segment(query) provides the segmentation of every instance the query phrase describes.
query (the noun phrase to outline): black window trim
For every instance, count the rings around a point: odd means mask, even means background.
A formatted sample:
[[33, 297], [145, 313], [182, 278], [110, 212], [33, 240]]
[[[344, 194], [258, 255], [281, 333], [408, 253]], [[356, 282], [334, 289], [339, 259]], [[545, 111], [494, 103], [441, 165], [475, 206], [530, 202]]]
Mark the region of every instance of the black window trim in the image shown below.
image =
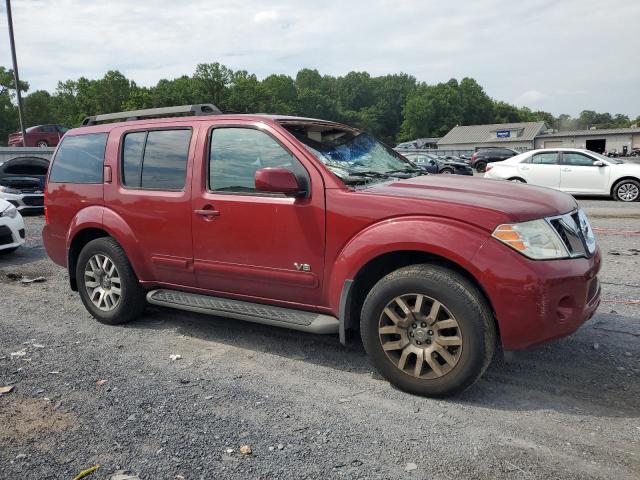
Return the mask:
[[[139, 128], [124, 131], [120, 137], [119, 153], [118, 158], [119, 182], [119, 186], [124, 189], [132, 191], [136, 191], [143, 190], [148, 191], [171, 192], [186, 192], [187, 178], [189, 171], [189, 156], [191, 152], [191, 145], [193, 138], [193, 127], [188, 126], [182, 127], [166, 126], [168, 127], [148, 128]], [[154, 188], [142, 187], [141, 182], [144, 163], [144, 156], [146, 149], [149, 132], [154, 131], [166, 131], [168, 130], [172, 131], [179, 130], [188, 130], [192, 133], [189, 138], [185, 170], [185, 176], [183, 188], [178, 189]], [[124, 138], [131, 133], [146, 132], [143, 146], [139, 176], [140, 180], [140, 187], [133, 187], [125, 185], [123, 181], [124, 177]]]
[[[104, 185], [104, 170], [106, 155], [106, 150], [109, 139], [110, 132], [92, 132], [90, 133], [82, 133], [65, 137], [57, 148], [54, 156], [51, 160], [51, 165], [47, 177], [47, 183], [51, 182], [55, 184], [93, 185]], [[57, 181], [51, 181], [50, 177], [53, 172], [54, 165], [62, 145], [64, 141], [71, 138], [83, 136], [87, 136], [90, 135], [105, 135], [104, 150], [102, 153], [102, 168], [100, 174], [101, 181], [97, 182], [75, 182], [65, 181], [61, 182]]]
[[[311, 178], [308, 170], [295, 154], [277, 138], [270, 132], [255, 124], [213, 124], [208, 127], [204, 153], [206, 161], [205, 186], [206, 193], [210, 194], [233, 195], [260, 197], [283, 198], [309, 198], [311, 194]], [[255, 130], [262, 132], [270, 137], [295, 159], [305, 172], [306, 191], [298, 196], [294, 197], [286, 194], [255, 191], [253, 192], [242, 192], [211, 190], [210, 186], [211, 150], [211, 138], [214, 130], [222, 128], [241, 128]]]

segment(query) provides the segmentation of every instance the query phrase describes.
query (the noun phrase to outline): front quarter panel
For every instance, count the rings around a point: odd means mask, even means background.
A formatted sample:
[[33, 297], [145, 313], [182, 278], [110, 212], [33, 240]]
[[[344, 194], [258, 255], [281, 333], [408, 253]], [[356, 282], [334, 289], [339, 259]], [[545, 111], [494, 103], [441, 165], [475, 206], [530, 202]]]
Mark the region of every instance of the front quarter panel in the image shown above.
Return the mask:
[[477, 279], [481, 274], [470, 261], [489, 237], [489, 233], [477, 227], [453, 220], [444, 218], [423, 216], [406, 216], [386, 219], [368, 227], [352, 238], [337, 255], [330, 277], [329, 288], [329, 301], [332, 311], [337, 313], [342, 289], [345, 280], [352, 280], [368, 262], [384, 254], [400, 251], [418, 251], [443, 257], [465, 269]]

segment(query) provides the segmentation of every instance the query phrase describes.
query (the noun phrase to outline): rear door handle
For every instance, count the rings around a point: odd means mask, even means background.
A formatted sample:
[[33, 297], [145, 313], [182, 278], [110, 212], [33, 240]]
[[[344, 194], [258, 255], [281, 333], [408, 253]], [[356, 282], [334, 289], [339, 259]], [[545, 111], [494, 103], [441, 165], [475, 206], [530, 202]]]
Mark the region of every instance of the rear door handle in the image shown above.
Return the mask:
[[195, 213], [205, 218], [210, 220], [220, 215], [219, 211], [212, 208], [208, 209], [204, 208], [206, 209], [198, 209], [194, 210]]

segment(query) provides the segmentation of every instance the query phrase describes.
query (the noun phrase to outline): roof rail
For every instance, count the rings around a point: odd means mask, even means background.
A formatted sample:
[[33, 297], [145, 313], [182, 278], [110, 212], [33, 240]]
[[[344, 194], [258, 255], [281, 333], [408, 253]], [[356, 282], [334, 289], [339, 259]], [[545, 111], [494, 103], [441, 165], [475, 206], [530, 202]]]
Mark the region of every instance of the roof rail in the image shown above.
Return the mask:
[[82, 122], [80, 126], [90, 126], [113, 121], [119, 121], [136, 120], [148, 118], [155, 118], [184, 115], [217, 115], [222, 113], [214, 104], [195, 104], [193, 105], [187, 105], [157, 108], [104, 114], [86, 117]]

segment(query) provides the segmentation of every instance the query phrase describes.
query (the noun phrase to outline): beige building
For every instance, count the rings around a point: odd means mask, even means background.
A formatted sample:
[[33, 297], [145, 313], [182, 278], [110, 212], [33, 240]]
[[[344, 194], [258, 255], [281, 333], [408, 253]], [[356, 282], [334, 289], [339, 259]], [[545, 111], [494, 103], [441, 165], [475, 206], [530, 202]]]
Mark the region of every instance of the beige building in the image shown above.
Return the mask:
[[544, 122], [522, 122], [518, 123], [492, 124], [468, 126], [456, 126], [437, 142], [438, 149], [445, 150], [468, 150], [472, 151], [482, 147], [507, 147], [515, 150], [524, 151], [534, 148], [534, 139], [547, 129]]
[[640, 128], [617, 128], [615, 129], [587, 130], [546, 133], [540, 135], [535, 138], [535, 148], [551, 148], [566, 147], [587, 149], [601, 153], [605, 151], [622, 153], [626, 150], [629, 151], [633, 148], [640, 148]]

